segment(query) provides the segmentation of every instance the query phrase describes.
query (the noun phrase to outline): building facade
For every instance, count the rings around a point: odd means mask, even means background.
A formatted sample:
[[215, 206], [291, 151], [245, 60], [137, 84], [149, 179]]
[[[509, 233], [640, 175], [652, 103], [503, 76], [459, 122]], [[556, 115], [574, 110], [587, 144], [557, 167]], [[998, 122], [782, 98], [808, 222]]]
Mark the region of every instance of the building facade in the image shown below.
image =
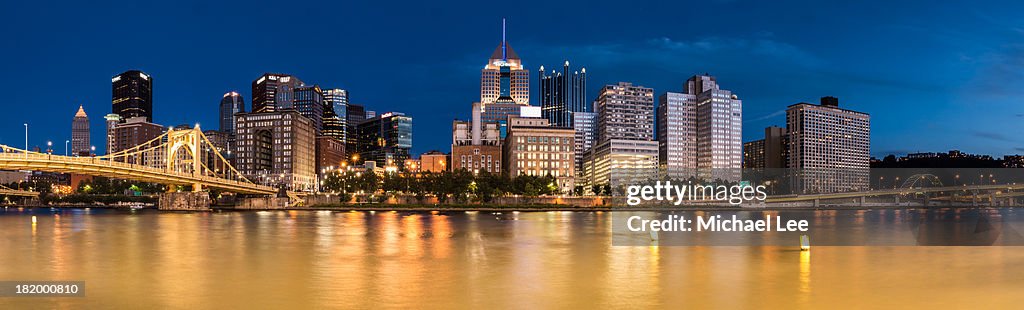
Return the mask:
[[584, 157], [583, 173], [586, 177], [580, 182], [584, 187], [585, 191], [591, 191], [594, 186], [608, 186], [615, 194], [623, 194], [627, 186], [646, 183], [658, 177], [658, 142], [654, 141], [613, 139], [604, 142], [594, 147]]
[[153, 82], [152, 77], [142, 71], [134, 70], [130, 70], [117, 75], [112, 78], [112, 113], [118, 114], [124, 120], [136, 117], [145, 117], [147, 122], [153, 122], [152, 100]]
[[696, 96], [684, 93], [666, 92], [659, 97], [657, 124], [657, 138], [659, 145], [659, 162], [660, 171], [670, 179], [681, 180], [696, 176], [697, 160], [697, 137]]
[[235, 164], [237, 169], [250, 180], [262, 184], [278, 186], [297, 191], [311, 190], [315, 187], [316, 175], [315, 130], [311, 121], [292, 109], [283, 111], [252, 113], [242, 113], [237, 116], [237, 139]]
[[436, 150], [425, 153], [420, 155], [420, 171], [425, 172], [439, 173], [442, 172], [447, 171], [450, 166], [450, 160], [448, 155]]
[[340, 168], [345, 161], [346, 161], [345, 154], [344, 142], [341, 141], [329, 136], [318, 136], [316, 139], [316, 171], [322, 176], [331, 170]]
[[88, 156], [91, 150], [90, 133], [90, 126], [87, 114], [85, 112], [83, 106], [80, 106], [72, 121], [72, 128], [71, 151], [73, 155], [80, 156]]
[[359, 138], [356, 133], [356, 129], [359, 124], [366, 120], [366, 113], [364, 105], [350, 104], [348, 106], [346, 121], [346, 150], [350, 153], [355, 151], [359, 142]]
[[305, 85], [300, 79], [286, 74], [266, 73], [252, 82], [252, 113], [271, 112], [280, 109], [288, 109], [293, 108], [294, 89]]
[[293, 89], [292, 107], [305, 117], [311, 120], [318, 135], [322, 133], [323, 129], [323, 117], [324, 113], [327, 108], [324, 103], [323, 98], [323, 92], [321, 88], [315, 84], [311, 86], [300, 86]]
[[587, 112], [588, 108], [586, 102], [586, 69], [582, 68], [569, 75], [569, 62], [565, 61], [562, 72], [551, 71], [550, 76], [545, 72], [544, 65], [540, 67], [538, 74], [540, 98], [540, 104], [542, 108], [542, 117], [548, 119], [552, 126], [561, 127], [573, 127], [573, 113], [582, 112]]
[[359, 143], [356, 150], [362, 159], [367, 161], [371, 160], [385, 166], [401, 165], [406, 159], [410, 158], [410, 151], [413, 139], [412, 126], [412, 117], [399, 112], [387, 112], [366, 120], [357, 126], [357, 131]]
[[713, 180], [738, 181], [742, 178], [742, 101], [734, 94], [728, 90], [721, 89], [714, 77], [707, 75], [698, 75], [690, 78], [687, 82], [686, 87], [687, 93], [696, 96], [697, 144], [697, 167], [698, 177], [708, 181]]
[[119, 114], [109, 113], [104, 118], [106, 125], [106, 154], [110, 154], [113, 153], [116, 146], [116, 127], [122, 120]]
[[224, 94], [219, 106], [220, 117], [219, 131], [226, 135], [226, 148], [231, 149], [235, 141], [236, 127], [236, 123], [235, 114], [246, 112], [244, 100], [242, 96], [238, 93], [233, 91]]
[[334, 126], [332, 134], [340, 141], [347, 142], [348, 128], [349, 92], [346, 89], [334, 88], [332, 89], [323, 89], [323, 99], [325, 114], [324, 126], [326, 131], [327, 124], [326, 113], [333, 113], [336, 118], [338, 123], [331, 125]]
[[789, 151], [788, 166], [793, 169], [792, 190], [796, 193], [829, 193], [867, 190], [869, 185], [870, 145], [870, 116], [865, 113], [838, 108], [838, 99], [832, 97], [823, 97], [820, 105], [805, 103], [790, 105], [787, 110], [787, 128], [789, 139]]
[[529, 175], [542, 177], [547, 176], [555, 177], [560, 193], [571, 193], [575, 185], [575, 163], [574, 140], [575, 132], [572, 128], [564, 127], [553, 127], [546, 118], [509, 117], [508, 132], [503, 145], [503, 171], [511, 176]]
[[[167, 131], [166, 127], [146, 121], [146, 117], [140, 116], [123, 120], [123, 123], [118, 123], [114, 128], [113, 147], [111, 153], [115, 153], [135, 148], [146, 148], [159, 145], [163, 141], [153, 141]], [[130, 162], [138, 164], [148, 164], [163, 160], [162, 158], [123, 157], [118, 159], [126, 162]]]
[[595, 124], [597, 113], [591, 112], [576, 112], [572, 114], [573, 119], [574, 139], [574, 155], [577, 172], [578, 174], [582, 172], [583, 158], [585, 154], [593, 147], [596, 139], [596, 128]]
[[653, 139], [654, 127], [654, 112], [653, 89], [640, 86], [635, 86], [627, 82], [621, 82], [615, 85], [608, 85], [601, 89], [594, 108], [598, 114], [597, 125], [598, 139], [602, 142], [614, 139], [625, 140], [638, 140], [649, 141]]

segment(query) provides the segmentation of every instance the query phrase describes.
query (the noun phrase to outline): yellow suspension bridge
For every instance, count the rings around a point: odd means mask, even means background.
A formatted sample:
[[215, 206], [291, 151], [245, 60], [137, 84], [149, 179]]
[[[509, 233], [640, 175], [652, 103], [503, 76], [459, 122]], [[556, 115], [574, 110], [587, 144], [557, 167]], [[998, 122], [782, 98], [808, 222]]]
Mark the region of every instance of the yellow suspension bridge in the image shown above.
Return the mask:
[[54, 155], [47, 153], [33, 152], [0, 144], [0, 170], [23, 170], [78, 174], [165, 184], [171, 191], [178, 186], [191, 186], [193, 191], [200, 191], [204, 188], [212, 188], [242, 194], [273, 194], [278, 191], [273, 187], [254, 183], [247, 179], [226, 160], [197, 126], [195, 128], [178, 130], [171, 129], [158, 137], [134, 147], [101, 156], [79, 157]]

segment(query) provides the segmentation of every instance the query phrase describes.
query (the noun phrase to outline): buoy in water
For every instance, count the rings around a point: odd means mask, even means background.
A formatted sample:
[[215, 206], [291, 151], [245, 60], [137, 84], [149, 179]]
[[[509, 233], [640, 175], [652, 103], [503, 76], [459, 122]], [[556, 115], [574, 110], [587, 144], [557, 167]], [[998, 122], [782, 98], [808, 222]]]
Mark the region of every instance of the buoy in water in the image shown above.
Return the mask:
[[37, 222], [37, 218], [36, 216], [32, 216], [31, 220], [32, 224], [36, 224]]
[[801, 235], [800, 238], [800, 247], [801, 251], [808, 251], [810, 250], [809, 237], [806, 235]]

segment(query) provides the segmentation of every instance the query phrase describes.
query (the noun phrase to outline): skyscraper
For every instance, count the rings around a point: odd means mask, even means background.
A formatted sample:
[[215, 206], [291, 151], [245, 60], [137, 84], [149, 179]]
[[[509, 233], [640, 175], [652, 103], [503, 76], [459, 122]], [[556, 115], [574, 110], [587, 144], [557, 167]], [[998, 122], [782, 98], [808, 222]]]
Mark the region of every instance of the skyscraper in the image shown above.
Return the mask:
[[480, 104], [481, 120], [486, 123], [492, 122], [499, 124], [501, 137], [504, 138], [507, 119], [511, 115], [520, 115], [521, 107], [529, 105], [529, 72], [525, 70], [519, 57], [507, 42], [505, 32], [505, 23], [503, 19], [502, 30], [502, 39], [499, 45], [492, 53], [481, 74]]
[[325, 107], [323, 100], [323, 92], [320, 87], [316, 85], [310, 86], [300, 86], [293, 89], [294, 96], [292, 106], [302, 115], [311, 120], [318, 135], [323, 131], [323, 118]]
[[84, 110], [83, 106], [80, 106], [72, 121], [72, 137], [71, 141], [72, 147], [72, 153], [75, 155], [85, 154], [87, 157], [91, 149], [90, 138], [90, 130], [88, 117]]
[[620, 82], [615, 85], [606, 85], [600, 92], [595, 107], [599, 116], [597, 122], [598, 139], [603, 142], [613, 139], [640, 140], [652, 141], [653, 137], [654, 118], [653, 89], [640, 86], [634, 86], [630, 83]]
[[730, 181], [739, 181], [741, 177], [743, 152], [742, 147], [742, 101], [730, 91], [720, 88], [714, 77], [705, 74], [691, 77], [687, 82], [686, 87], [687, 93], [696, 96], [697, 144], [697, 161], [698, 177], [708, 180], [720, 179]]
[[505, 30], [505, 22], [503, 18], [502, 25], [502, 39], [498, 47], [493, 51], [487, 64], [481, 72], [481, 95], [480, 102], [485, 105], [501, 101], [512, 102], [521, 105], [529, 105], [529, 72], [524, 69], [519, 57], [507, 42]]
[[583, 174], [585, 178], [581, 184], [588, 189], [597, 186], [610, 186], [613, 192], [622, 193], [627, 186], [653, 179], [657, 177], [659, 158], [658, 142], [652, 141], [654, 124], [653, 89], [640, 86], [634, 86], [630, 83], [622, 82], [615, 85], [608, 85], [602, 88], [595, 105], [598, 142], [583, 156]]
[[709, 181], [717, 180], [740, 181], [743, 157], [742, 128], [742, 101], [730, 91], [721, 89], [714, 77], [705, 74], [692, 76], [684, 85], [684, 93], [667, 92], [659, 98], [658, 117], [658, 139], [660, 146], [660, 166], [669, 178], [679, 179], [697, 177]]
[[153, 84], [152, 77], [143, 72], [136, 70], [129, 70], [117, 75], [112, 78], [112, 113], [120, 115], [122, 119], [127, 119], [142, 116], [146, 117], [146, 122], [153, 122], [152, 115], [153, 115], [152, 106], [152, 90]]
[[[336, 138], [343, 143], [347, 141], [348, 131], [347, 125], [348, 123], [348, 116], [349, 94], [347, 90], [336, 88], [332, 89], [323, 89], [323, 97], [325, 112], [328, 110], [336, 116], [340, 126], [340, 131], [334, 133]], [[325, 117], [325, 131], [327, 126]]]
[[659, 168], [668, 177], [672, 179], [684, 179], [696, 176], [697, 143], [696, 138], [696, 96], [683, 93], [666, 92], [659, 97], [657, 124], [657, 136], [659, 144]]
[[238, 93], [233, 91], [224, 94], [220, 103], [219, 109], [220, 111], [220, 120], [219, 129], [225, 136], [225, 150], [232, 150], [236, 139], [236, 114], [245, 112], [245, 106], [243, 97]]
[[582, 68], [569, 75], [569, 62], [565, 61], [562, 73], [551, 70], [551, 75], [547, 75], [542, 65], [538, 73], [540, 96], [540, 102], [542, 109], [542, 116], [550, 121], [553, 127], [573, 127], [573, 119], [572, 114], [578, 112], [587, 112], [586, 95], [586, 69]]
[[813, 193], [827, 193], [866, 190], [869, 184], [870, 146], [870, 116], [865, 113], [839, 108], [836, 97], [822, 97], [820, 106], [804, 102], [788, 106], [786, 115], [789, 143], [788, 166], [794, 170], [791, 186], [794, 194]]
[[274, 111], [280, 109], [286, 109], [293, 108], [293, 89], [305, 85], [301, 80], [295, 77], [284, 74], [266, 73], [252, 82], [252, 112], [254, 113]]
[[219, 130], [230, 135], [234, 135], [236, 127], [236, 123], [235, 114], [240, 113], [244, 113], [245, 111], [244, 98], [238, 93], [233, 91], [224, 94], [220, 103], [219, 110], [220, 108], [220, 119]]
[[401, 166], [410, 156], [409, 152], [412, 146], [412, 117], [399, 112], [386, 112], [365, 121], [357, 126], [357, 133], [359, 137], [359, 144], [357, 150], [363, 160], [374, 160], [379, 165], [390, 166], [394, 165]]
[[596, 133], [595, 124], [597, 113], [591, 112], [577, 112], [572, 114], [573, 119], [574, 139], [574, 154], [577, 174], [582, 172], [583, 158], [585, 153], [589, 151], [594, 146]]
[[346, 123], [346, 149], [347, 153], [351, 153], [355, 152], [359, 143], [359, 136], [356, 132], [357, 126], [366, 119], [366, 114], [364, 106], [362, 105], [353, 104], [349, 103], [347, 108]]
[[104, 117], [106, 125], [106, 154], [111, 154], [115, 149], [117, 142], [115, 141], [117, 132], [116, 130], [117, 126], [122, 120], [118, 114], [110, 113]]

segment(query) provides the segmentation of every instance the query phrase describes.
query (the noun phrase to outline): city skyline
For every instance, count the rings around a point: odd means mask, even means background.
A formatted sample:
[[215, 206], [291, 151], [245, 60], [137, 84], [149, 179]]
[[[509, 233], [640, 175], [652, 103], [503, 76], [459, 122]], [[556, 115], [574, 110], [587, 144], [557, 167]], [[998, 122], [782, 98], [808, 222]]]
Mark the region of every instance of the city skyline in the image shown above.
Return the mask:
[[[791, 10], [821, 24], [821, 29], [804, 29], [790, 22], [736, 12], [746, 19], [736, 25], [718, 25], [696, 34], [677, 29], [707, 20], [696, 15], [693, 21], [651, 21], [665, 15], [643, 4], [637, 5], [646, 31], [627, 24], [595, 25], [575, 31], [573, 36], [545, 31], [563, 21], [546, 22], [547, 12], [524, 12], [506, 15], [465, 16], [446, 23], [420, 17], [391, 27], [383, 25], [391, 19], [415, 15], [415, 6], [380, 15], [372, 6], [352, 8], [369, 12], [345, 22], [308, 22], [295, 17], [277, 17], [281, 20], [319, 30], [287, 32], [299, 38], [333, 32], [350, 36], [347, 44], [361, 48], [332, 51], [345, 46], [325, 45], [263, 55], [244, 55], [200, 48], [226, 38], [246, 39], [256, 32], [245, 28], [270, 12], [254, 11], [239, 4], [201, 4], [157, 14], [161, 7], [138, 7], [94, 13], [98, 21], [56, 12], [55, 19], [81, 24], [81, 30], [40, 25], [30, 4], [15, 3], [11, 20], [29, 30], [13, 34], [13, 44], [22, 48], [7, 50], [9, 74], [1, 78], [10, 86], [16, 80], [44, 80], [48, 83], [26, 83], [26, 90], [12, 93], [10, 112], [0, 116], [0, 143], [22, 147], [21, 124], [30, 123], [30, 147], [71, 138], [66, 119], [82, 105], [90, 116], [110, 113], [110, 86], [106, 79], [126, 70], [139, 70], [154, 76], [153, 122], [166, 126], [200, 123], [204, 129], [217, 128], [217, 104], [225, 92], [234, 91], [251, 98], [249, 83], [265, 72], [285, 72], [319, 84], [353, 91], [352, 102], [378, 112], [401, 111], [417, 118], [414, 131], [431, 134], [418, 135], [413, 154], [447, 149], [450, 139], [433, 128], [447, 128], [453, 118], [466, 119], [465, 107], [478, 96], [480, 62], [500, 40], [501, 17], [508, 17], [508, 39], [528, 71], [567, 60], [588, 67], [587, 101], [593, 100], [601, 86], [626, 81], [654, 88], [655, 96], [678, 90], [687, 77], [708, 72], [744, 99], [743, 142], [755, 140], [766, 126], [783, 123], [785, 106], [827, 95], [843, 98], [851, 109], [873, 114], [872, 156], [953, 149], [998, 156], [1023, 153], [1024, 141], [1009, 134], [1022, 117], [1021, 109], [1013, 106], [1017, 78], [1011, 65], [1015, 43], [1023, 39], [997, 11], [969, 11], [965, 14], [949, 7], [927, 7], [916, 13], [920, 6], [896, 5], [889, 14], [859, 8], [824, 4], [801, 8], [790, 5], [756, 10], [763, 4], [737, 1], [705, 4], [723, 10], [740, 6], [763, 12]], [[91, 47], [61, 58], [43, 50], [55, 42], [111, 43], [103, 17], [135, 11], [153, 25], [157, 35], [117, 37], [144, 49], [146, 53], [115, 54]], [[91, 141], [101, 151], [105, 125], [101, 117], [92, 117]], [[205, 33], [202, 28], [222, 17], [246, 22]], [[408, 58], [396, 45], [421, 45], [427, 54]], [[384, 26], [376, 36], [360, 35], [354, 25]], [[179, 25], [167, 16], [194, 18], [197, 25]], [[596, 3], [581, 11], [581, 18], [598, 16]], [[861, 29], [853, 20], [867, 17], [879, 22]], [[233, 11], [228, 16], [206, 16], [219, 11]], [[851, 41], [828, 41], [828, 37], [844, 37]], [[955, 27], [942, 20], [962, 20]], [[46, 32], [53, 42], [38, 40]], [[873, 38], [880, 28], [891, 30]], [[202, 56], [182, 48], [202, 50]], [[531, 98], [531, 105], [540, 106], [538, 98]], [[913, 138], [911, 147], [900, 142]], [[408, 91], [392, 91], [408, 85]]]

